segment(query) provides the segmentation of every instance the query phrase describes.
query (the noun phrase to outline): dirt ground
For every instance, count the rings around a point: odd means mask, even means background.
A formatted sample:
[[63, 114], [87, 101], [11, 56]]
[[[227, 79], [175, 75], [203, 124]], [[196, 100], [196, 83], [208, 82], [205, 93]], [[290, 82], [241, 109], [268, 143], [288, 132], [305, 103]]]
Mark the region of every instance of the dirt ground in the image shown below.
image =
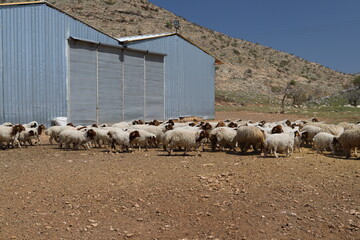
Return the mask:
[[[257, 239], [360, 239], [360, 159], [333, 158], [329, 154], [317, 155], [310, 149], [305, 149], [300, 153], [295, 153], [289, 158], [282, 157], [278, 159], [251, 154], [245, 155], [232, 152], [202, 152], [202, 157], [193, 152], [186, 156], [182, 156], [182, 152], [175, 152], [175, 156], [169, 156], [161, 149], [152, 149], [147, 152], [141, 150], [130, 153], [110, 153], [105, 149], [69, 151], [58, 149], [56, 145], [48, 145], [47, 138], [43, 136], [42, 145], [19, 149], [0, 151], [0, 239], [180, 239], [242, 239], [246, 240]], [[260, 115], [252, 113], [230, 113], [222, 112], [217, 114], [216, 118], [267, 120], [284, 119], [284, 115]]]

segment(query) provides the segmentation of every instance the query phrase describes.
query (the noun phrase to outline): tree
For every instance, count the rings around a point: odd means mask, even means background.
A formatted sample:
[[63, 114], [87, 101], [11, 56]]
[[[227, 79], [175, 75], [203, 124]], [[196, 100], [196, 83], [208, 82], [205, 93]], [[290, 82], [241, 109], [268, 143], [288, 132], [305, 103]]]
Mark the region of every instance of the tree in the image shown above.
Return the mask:
[[354, 86], [360, 88], [360, 76], [358, 76], [354, 78], [353, 82], [352, 82]]

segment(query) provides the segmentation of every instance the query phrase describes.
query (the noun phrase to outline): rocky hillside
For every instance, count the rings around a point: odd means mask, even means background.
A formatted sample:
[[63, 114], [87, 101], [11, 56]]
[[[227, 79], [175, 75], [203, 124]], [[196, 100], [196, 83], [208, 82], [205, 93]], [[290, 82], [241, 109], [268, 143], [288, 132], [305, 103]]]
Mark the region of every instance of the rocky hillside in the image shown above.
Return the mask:
[[[266, 47], [240, 39], [230, 37], [219, 32], [202, 27], [178, 16], [145, 0], [94, 0], [90, 1], [80, 0], [49, 0], [50, 3], [114, 37], [160, 33], [174, 31], [172, 24], [173, 19], [179, 19], [181, 24], [180, 33], [201, 47], [207, 50], [225, 63], [216, 67], [216, 93], [218, 100], [228, 100], [240, 102], [270, 102], [277, 101], [283, 94], [284, 88], [291, 82], [293, 87], [301, 89], [305, 92], [307, 99], [321, 97], [338, 92], [349, 87], [354, 76], [338, 72], [315, 63], [310, 62], [293, 55]], [[5, 0], [4, 2], [15, 2]]]

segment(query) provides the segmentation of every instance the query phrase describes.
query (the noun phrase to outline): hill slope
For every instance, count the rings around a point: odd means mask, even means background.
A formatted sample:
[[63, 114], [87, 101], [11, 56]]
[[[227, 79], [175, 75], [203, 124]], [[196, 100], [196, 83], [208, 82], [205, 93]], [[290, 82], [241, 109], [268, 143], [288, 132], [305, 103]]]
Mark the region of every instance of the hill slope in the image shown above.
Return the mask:
[[[326, 96], [340, 91], [350, 86], [353, 75], [340, 73], [315, 63], [307, 61], [293, 55], [266, 47], [240, 39], [230, 37], [221, 33], [199, 26], [180, 17], [145, 0], [94, 0], [90, 1], [78, 0], [49, 0], [50, 3], [114, 37], [160, 33], [174, 31], [171, 22], [175, 19], [180, 19], [181, 25], [180, 33], [224, 62], [224, 64], [216, 67], [216, 91], [218, 99], [229, 100], [241, 102], [270, 102], [277, 101], [282, 97], [284, 88], [291, 81], [293, 86], [302, 90], [308, 99]], [[1, 1], [5, 2], [17, 2], [15, 1]]]

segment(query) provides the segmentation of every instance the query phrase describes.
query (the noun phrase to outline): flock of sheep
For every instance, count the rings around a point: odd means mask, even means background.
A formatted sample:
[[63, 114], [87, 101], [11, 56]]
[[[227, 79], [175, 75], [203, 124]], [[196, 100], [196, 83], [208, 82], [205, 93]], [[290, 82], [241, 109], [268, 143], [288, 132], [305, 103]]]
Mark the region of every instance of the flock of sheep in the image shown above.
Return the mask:
[[70, 123], [65, 126], [52, 126], [45, 130], [44, 125], [39, 124], [35, 121], [25, 124], [19, 124], [3, 123], [0, 127], [0, 145], [2, 149], [18, 147], [29, 144], [40, 143], [40, 136], [44, 129], [49, 138], [50, 144], [58, 143], [59, 148], [72, 149], [78, 149], [82, 147], [89, 150], [94, 147], [100, 147], [109, 146], [112, 150], [128, 152], [132, 148], [161, 147], [171, 155], [174, 149], [184, 150], [184, 154], [191, 150], [197, 150], [198, 156], [200, 147], [204, 151], [209, 147], [213, 151], [223, 151], [227, 149], [234, 151], [239, 148], [243, 154], [250, 149], [259, 154], [278, 156], [279, 152], [289, 156], [296, 150], [300, 151], [303, 146], [312, 146], [318, 154], [326, 150], [330, 150], [333, 156], [343, 152], [348, 159], [353, 152], [357, 157], [356, 149], [360, 147], [360, 124], [355, 124], [343, 122], [336, 125], [319, 122], [314, 118], [308, 121], [298, 120], [292, 122], [288, 120], [273, 122], [259, 121], [261, 122], [244, 121], [240, 120], [234, 121], [227, 120], [218, 122], [200, 122], [196, 121], [184, 122], [175, 122], [171, 120], [160, 122], [156, 120], [146, 123], [141, 120], [116, 123], [110, 126], [106, 124], [86, 126], [75, 126]]

